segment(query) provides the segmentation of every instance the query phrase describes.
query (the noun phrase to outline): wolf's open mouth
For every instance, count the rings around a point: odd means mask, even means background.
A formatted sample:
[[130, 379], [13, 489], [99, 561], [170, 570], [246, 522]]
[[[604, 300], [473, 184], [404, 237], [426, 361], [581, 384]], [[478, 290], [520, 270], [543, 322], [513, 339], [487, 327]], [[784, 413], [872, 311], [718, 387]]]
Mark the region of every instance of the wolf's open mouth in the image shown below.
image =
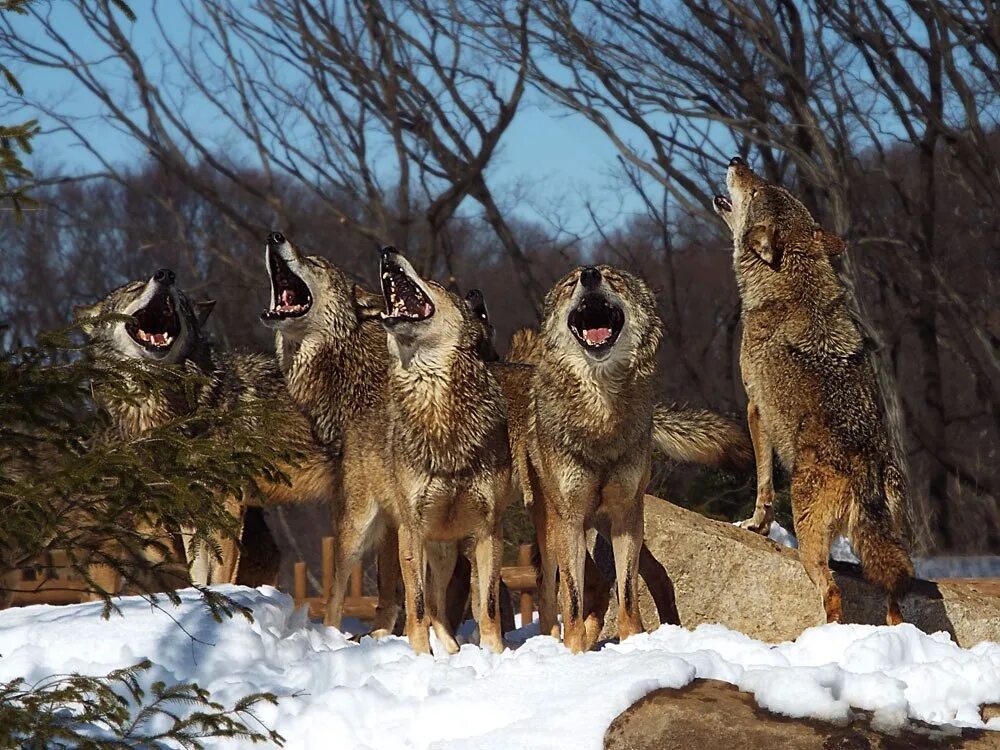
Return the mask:
[[381, 262], [381, 282], [383, 294], [386, 304], [386, 311], [383, 315], [383, 321], [392, 324], [404, 322], [418, 322], [430, 318], [434, 313], [434, 306], [430, 299], [417, 284], [406, 273], [402, 266], [395, 262], [390, 255], [383, 258]]
[[720, 213], [728, 213], [733, 211], [733, 205], [731, 200], [729, 197], [721, 195], [716, 195], [713, 202], [716, 211]]
[[568, 317], [569, 328], [578, 340], [589, 351], [599, 351], [607, 349], [614, 345], [624, 326], [625, 318], [621, 307], [609, 301], [602, 294], [587, 294], [571, 312]]
[[303, 280], [295, 274], [277, 252], [269, 247], [268, 252], [268, 266], [272, 289], [273, 307], [265, 312], [262, 317], [266, 319], [282, 319], [300, 317], [310, 310], [313, 301], [309, 288]]
[[149, 351], [162, 352], [169, 350], [180, 331], [180, 321], [173, 298], [167, 287], [159, 285], [152, 298], [146, 306], [132, 313], [133, 320], [126, 322], [125, 330], [135, 342]]

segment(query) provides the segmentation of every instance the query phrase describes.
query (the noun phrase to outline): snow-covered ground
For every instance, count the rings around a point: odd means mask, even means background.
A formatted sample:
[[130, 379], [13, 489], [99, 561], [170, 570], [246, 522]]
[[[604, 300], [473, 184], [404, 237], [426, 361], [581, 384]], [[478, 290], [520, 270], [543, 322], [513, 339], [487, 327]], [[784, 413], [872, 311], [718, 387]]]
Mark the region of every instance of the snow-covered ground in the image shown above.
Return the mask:
[[[551, 637], [529, 637], [533, 625], [512, 634], [523, 644], [498, 656], [467, 644], [455, 656], [415, 656], [403, 638], [349, 640], [338, 631], [310, 623], [287, 595], [266, 587], [258, 590], [230, 587], [224, 591], [254, 610], [254, 623], [239, 617], [216, 624], [190, 591], [182, 592], [183, 605], [167, 614], [134, 597], [120, 600], [124, 616], [100, 620], [100, 605], [38, 606], [0, 611], [0, 682], [19, 676], [31, 682], [52, 673], [74, 671], [96, 675], [149, 658], [155, 665], [143, 680], [196, 681], [227, 704], [252, 691], [270, 691], [283, 697], [276, 706], [262, 706], [258, 715], [286, 738], [288, 748], [600, 748], [604, 731], [616, 715], [645, 694], [660, 687], [679, 687], [698, 677], [721, 679], [753, 693], [762, 707], [791, 716], [846, 719], [852, 707], [871, 710], [885, 726], [898, 725], [909, 717], [931, 722], [981, 727], [980, 705], [1000, 701], [1000, 643], [984, 642], [968, 650], [957, 647], [942, 633], [927, 636], [912, 626], [827, 625], [806, 630], [796, 641], [772, 645], [713, 624], [690, 630], [672, 626], [574, 657]], [[1000, 719], [992, 719], [985, 727], [1000, 731]], [[220, 741], [215, 747], [237, 747]], [[176, 623], [198, 639], [193, 641]]]

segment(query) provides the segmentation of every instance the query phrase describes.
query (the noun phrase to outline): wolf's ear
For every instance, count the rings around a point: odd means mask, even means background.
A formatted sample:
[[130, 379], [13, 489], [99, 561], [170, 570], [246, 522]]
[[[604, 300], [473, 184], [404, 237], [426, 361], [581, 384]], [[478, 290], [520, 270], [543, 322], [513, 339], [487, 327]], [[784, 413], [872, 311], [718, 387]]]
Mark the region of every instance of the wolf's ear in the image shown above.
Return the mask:
[[[82, 320], [99, 316], [101, 311], [101, 306], [99, 302], [91, 305], [73, 305], [73, 320], [78, 323]], [[95, 327], [92, 323], [81, 323], [80, 326], [84, 333], [88, 334], [92, 333]]]
[[204, 326], [207, 320], [214, 309], [217, 301], [209, 299], [195, 302], [194, 305], [195, 318], [199, 327]]
[[382, 295], [368, 291], [356, 283], [352, 288], [352, 293], [359, 315], [361, 319], [373, 319], [378, 317], [385, 307], [385, 303]]
[[843, 253], [846, 249], [846, 244], [844, 240], [836, 235], [824, 231], [819, 225], [815, 225], [813, 232], [814, 239], [819, 240], [822, 248], [825, 254], [832, 257]]
[[745, 235], [744, 244], [749, 246], [766, 264], [776, 270], [780, 266], [783, 244], [776, 224], [755, 224]]

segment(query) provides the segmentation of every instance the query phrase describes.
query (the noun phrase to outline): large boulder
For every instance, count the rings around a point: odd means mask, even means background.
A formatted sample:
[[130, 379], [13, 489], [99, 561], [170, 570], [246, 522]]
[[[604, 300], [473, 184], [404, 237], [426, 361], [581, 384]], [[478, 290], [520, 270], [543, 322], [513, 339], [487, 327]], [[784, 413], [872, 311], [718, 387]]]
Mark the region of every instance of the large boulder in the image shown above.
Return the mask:
[[605, 734], [605, 750], [691, 750], [695, 748], [726, 748], [808, 750], [920, 750], [936, 748], [962, 748], [968, 750], [1000, 750], [1000, 733], [952, 727], [931, 727], [915, 723], [892, 735], [885, 735], [872, 727], [871, 717], [864, 712], [856, 712], [849, 725], [828, 724], [817, 720], [790, 719], [766, 712], [757, 705], [752, 695], [737, 690], [732, 684], [712, 680], [696, 680], [683, 688], [657, 690], [631, 706], [616, 718]]
[[[719, 623], [758, 639], [774, 642], [794, 639], [806, 628], [825, 622], [819, 594], [805, 573], [795, 551], [733, 525], [709, 519], [652, 496], [645, 496], [645, 540], [653, 555], [664, 565], [673, 582], [682, 625], [690, 628], [702, 623]], [[948, 631], [960, 646], [970, 646], [984, 640], [1000, 641], [1000, 598], [963, 582], [933, 582], [917, 580], [902, 604], [903, 616], [926, 632]], [[843, 593], [845, 622], [885, 624], [885, 594], [862, 579], [858, 566], [834, 563], [834, 576]], [[641, 603], [643, 622], [649, 629], [657, 623], [656, 611], [645, 584], [641, 584]], [[604, 637], [615, 638], [617, 605], [613, 596], [605, 623]], [[613, 564], [598, 557], [601, 567]]]

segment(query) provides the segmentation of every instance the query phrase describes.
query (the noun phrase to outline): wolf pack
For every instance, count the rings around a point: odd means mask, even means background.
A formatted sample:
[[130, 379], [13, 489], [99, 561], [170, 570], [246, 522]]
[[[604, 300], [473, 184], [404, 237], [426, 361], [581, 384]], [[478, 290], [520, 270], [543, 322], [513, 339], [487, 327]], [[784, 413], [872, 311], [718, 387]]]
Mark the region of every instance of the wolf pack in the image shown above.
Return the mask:
[[[742, 426], [712, 411], [672, 406], [657, 399], [657, 355], [663, 330], [654, 293], [642, 279], [620, 268], [602, 265], [573, 268], [546, 293], [540, 327], [515, 332], [504, 358], [498, 357], [486, 302], [475, 289], [463, 298], [421, 274], [393, 247], [381, 248], [378, 293], [366, 288], [324, 257], [305, 255], [278, 231], [267, 236], [264, 258], [270, 289], [269, 307], [259, 317], [274, 332], [275, 356], [218, 351], [203, 330], [214, 303], [192, 299], [168, 268], [116, 289], [99, 302], [75, 310], [97, 356], [134, 359], [153, 368], [182, 368], [203, 373], [197, 403], [226, 407], [263, 399], [281, 405], [281, 437], [297, 448], [298, 458], [282, 468], [288, 481], [264, 477], [224, 503], [240, 519], [250, 506], [318, 502], [328, 504], [334, 537], [333, 583], [326, 595], [325, 623], [340, 627], [351, 568], [370, 550], [376, 554], [378, 597], [372, 635], [392, 633], [402, 608], [409, 645], [417, 652], [431, 652], [431, 628], [444, 651], [456, 652], [453, 581], [465, 570], [481, 646], [499, 652], [504, 646], [501, 620], [503, 516], [512, 503], [523, 503], [534, 524], [540, 632], [559, 637], [572, 652], [589, 650], [599, 638], [612, 587], [617, 596], [619, 638], [644, 631], [639, 606], [639, 577], [646, 581], [662, 622], [679, 622], [668, 577], [644, 543], [644, 501], [654, 449], [677, 461], [745, 468], [756, 462], [756, 508], [743, 527], [767, 535], [773, 519], [773, 455], [790, 475], [792, 512], [801, 562], [819, 592], [828, 622], [842, 618], [841, 596], [827, 563], [834, 534], [845, 533], [859, 555], [865, 576], [887, 593], [887, 624], [902, 622], [900, 603], [914, 572], [904, 541], [907, 494], [904, 471], [896, 460], [870, 349], [831, 259], [846, 249], [843, 240], [823, 230], [793, 193], [760, 177], [737, 156], [726, 170], [727, 195], [716, 196], [715, 209], [732, 232], [734, 266], [742, 308], [741, 374], [747, 397], [749, 441]], [[241, 557], [255, 551], [221, 535], [214, 547], [193, 544], [194, 529], [180, 529], [191, 577], [199, 585], [236, 582]], [[170, 420], [181, 402], [165, 388], [143, 402], [104, 402], [123, 440]], [[587, 544], [595, 536], [614, 551], [613, 585], [595, 564]], [[129, 317], [108, 322], [109, 312]]]

